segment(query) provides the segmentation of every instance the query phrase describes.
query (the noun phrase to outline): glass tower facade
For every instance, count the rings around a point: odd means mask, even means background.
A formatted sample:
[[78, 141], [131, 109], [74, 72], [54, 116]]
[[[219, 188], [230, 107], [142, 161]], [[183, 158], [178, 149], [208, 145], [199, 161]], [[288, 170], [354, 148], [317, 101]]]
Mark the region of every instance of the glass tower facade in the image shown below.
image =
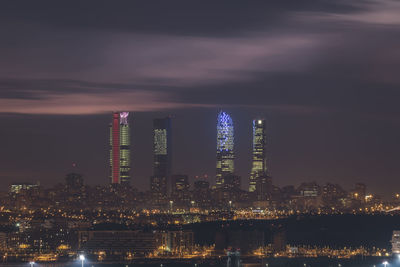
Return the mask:
[[130, 157], [130, 128], [128, 120], [129, 112], [114, 112], [112, 122], [110, 126], [110, 138], [109, 142], [110, 146], [110, 158], [109, 162], [110, 166], [110, 179], [112, 184], [125, 184], [130, 182], [130, 164], [131, 166]]
[[170, 190], [171, 184], [170, 180], [171, 172], [171, 119], [167, 117], [168, 118], [154, 119], [153, 124], [153, 149], [154, 157], [153, 172], [153, 176], [151, 179], [151, 190], [153, 194], [153, 198], [159, 202], [166, 198]]
[[218, 114], [217, 123], [217, 142], [216, 165], [216, 187], [221, 188], [224, 183], [224, 177], [227, 175], [233, 174], [234, 170], [234, 130], [233, 123], [232, 119], [228, 113], [222, 111]]
[[265, 119], [254, 119], [253, 122], [253, 137], [252, 160], [252, 168], [250, 176], [250, 180], [249, 191], [253, 193], [256, 189], [256, 184], [258, 177], [268, 176], [267, 159], [267, 153], [266, 148], [267, 150], [266, 129], [266, 123]]

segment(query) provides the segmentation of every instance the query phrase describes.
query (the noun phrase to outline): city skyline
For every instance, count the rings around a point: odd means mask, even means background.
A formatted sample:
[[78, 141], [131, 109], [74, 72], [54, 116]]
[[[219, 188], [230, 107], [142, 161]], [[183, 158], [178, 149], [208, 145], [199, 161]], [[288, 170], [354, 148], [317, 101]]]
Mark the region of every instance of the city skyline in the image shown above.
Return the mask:
[[251, 120], [258, 117], [267, 119], [271, 176], [278, 185], [295, 184], [301, 181], [333, 182], [348, 185], [362, 181], [381, 194], [390, 194], [394, 188], [400, 186], [398, 175], [400, 124], [398, 69], [400, 65], [398, 32], [400, 7], [396, 1], [388, 0], [363, 2], [307, 0], [301, 4], [295, 1], [256, 2], [251, 4], [207, 1], [191, 4], [178, 0], [172, 0], [158, 5], [147, 3], [121, 2], [110, 5], [85, 2], [80, 4], [47, 2], [13, 1], [2, 3], [0, 10], [0, 31], [5, 41], [0, 44], [0, 185], [5, 188], [13, 181], [40, 181], [44, 184], [54, 184], [61, 180], [73, 162], [77, 163], [87, 182], [92, 185], [107, 180], [108, 129], [110, 111], [127, 110], [133, 112], [132, 148], [138, 156], [132, 157], [132, 177], [138, 177], [132, 184], [140, 188], [147, 188], [152, 171], [152, 119], [173, 114], [174, 136], [173, 164], [176, 172], [194, 176], [215, 173], [215, 116], [221, 108], [232, 116], [235, 126], [235, 171], [247, 185], [251, 166]]
[[[104, 171], [103, 176], [90, 177], [90, 174], [94, 169], [85, 170], [84, 161], [77, 161], [76, 158], [71, 158], [71, 161], [63, 162], [66, 164], [59, 169], [63, 172], [62, 173], [57, 170], [56, 174], [58, 178], [46, 183], [45, 179], [40, 179], [38, 174], [36, 178], [32, 176], [27, 178], [13, 178], [3, 185], [7, 188], [12, 182], [21, 181], [35, 182], [39, 181], [44, 185], [51, 185], [56, 183], [62, 181], [64, 174], [69, 171], [71, 164], [76, 163], [80, 172], [84, 175], [86, 183], [93, 184], [98, 184], [109, 183], [105, 175], [107, 168], [102, 160], [102, 162], [98, 161], [99, 166], [103, 166]], [[361, 182], [371, 183], [361, 178], [354, 178], [346, 182], [341, 182], [341, 179], [336, 179], [324, 178], [327, 176], [316, 176], [308, 178], [303, 176], [293, 176], [291, 180], [284, 177], [276, 176], [274, 172], [274, 183], [280, 186], [291, 184], [298, 184], [303, 181], [316, 181], [320, 183], [329, 182], [338, 183], [342, 183], [347, 187], [351, 187], [352, 183]], [[247, 185], [251, 167], [251, 141], [253, 130], [251, 127], [247, 136], [243, 141], [243, 137], [237, 141], [240, 143], [247, 143], [247, 149], [248, 155], [245, 157], [239, 157], [238, 162], [248, 161], [247, 168], [240, 167], [238, 173], [242, 177], [243, 185]], [[152, 160], [147, 159], [145, 163], [148, 166], [146, 175], [142, 175], [132, 174], [139, 179], [133, 181], [132, 185], [144, 190], [148, 187], [148, 179], [152, 174]], [[177, 173], [187, 173], [192, 180], [194, 176], [202, 176], [206, 174], [210, 182], [213, 183], [213, 177], [215, 173], [215, 169], [212, 167], [208, 168], [211, 171], [197, 172], [184, 171], [178, 163]], [[135, 152], [142, 154], [147, 151], [149, 152], [152, 145], [147, 144], [147, 146], [137, 150]], [[208, 156], [209, 164], [207, 165], [214, 165], [213, 156], [214, 153], [210, 152]], [[207, 137], [211, 147], [214, 142], [211, 140], [215, 140], [216, 132], [214, 136]], [[108, 152], [103, 150], [103, 160], [105, 155], [108, 157]], [[145, 121], [150, 122], [154, 119], [150, 117]], [[251, 124], [251, 120], [246, 120], [249, 127]], [[135, 138], [131, 137], [131, 141], [136, 143]], [[178, 136], [185, 133], [178, 131]], [[91, 145], [99, 147], [99, 143]], [[146, 132], [142, 132], [142, 134], [147, 135], [148, 131]], [[105, 115], [104, 118], [109, 118], [109, 115]], [[382, 191], [376, 190], [378, 192], [382, 195]], [[392, 190], [385, 191], [390, 194]], [[133, 172], [137, 172], [137, 169], [133, 169]], [[138, 159], [134, 157], [134, 161], [137, 161]], [[215, 110], [214, 117], [217, 114]], [[375, 188], [372, 183], [371, 187]], [[211, 113], [210, 120], [212, 121]], [[138, 116], [143, 115], [139, 113]], [[134, 117], [136, 115], [130, 115]]]
[[262, 267], [291, 266], [393, 266], [400, 264], [400, 89], [400, 0], [289, 0], [249, 1], [209, 0], [113, 1], [19, 0], [0, 2], [0, 259], [3, 266], [101, 266]]

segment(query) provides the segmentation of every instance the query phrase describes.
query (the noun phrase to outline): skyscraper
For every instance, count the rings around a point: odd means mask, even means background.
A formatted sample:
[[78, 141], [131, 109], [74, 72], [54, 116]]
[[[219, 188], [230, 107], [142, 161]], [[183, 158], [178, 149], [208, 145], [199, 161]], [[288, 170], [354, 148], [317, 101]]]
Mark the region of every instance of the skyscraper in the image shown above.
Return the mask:
[[112, 122], [110, 125], [110, 138], [109, 142], [110, 146], [110, 179], [112, 184], [125, 184], [129, 183], [130, 179], [130, 129], [128, 121], [129, 112], [114, 112]]
[[158, 119], [154, 119], [153, 124], [153, 150], [154, 154], [153, 175], [151, 178], [151, 190], [153, 194], [153, 199], [159, 202], [163, 200], [167, 197], [171, 187], [171, 183], [170, 179], [171, 173], [171, 120], [168, 116], [167, 118]]
[[186, 175], [175, 175], [171, 176], [172, 185], [171, 192], [171, 199], [174, 201], [175, 207], [187, 207], [190, 202], [190, 197], [189, 188], [190, 190], [189, 177]]
[[249, 191], [253, 193], [256, 189], [257, 179], [259, 177], [263, 177], [268, 175], [267, 160], [267, 152], [266, 127], [266, 123], [265, 119], [254, 119], [253, 122], [253, 137], [252, 160], [252, 168], [250, 176], [250, 180]]
[[224, 177], [227, 175], [233, 174], [234, 170], [234, 130], [232, 118], [230, 117], [228, 113], [222, 111], [218, 114], [217, 123], [217, 136], [216, 171], [216, 187], [221, 188], [224, 183]]

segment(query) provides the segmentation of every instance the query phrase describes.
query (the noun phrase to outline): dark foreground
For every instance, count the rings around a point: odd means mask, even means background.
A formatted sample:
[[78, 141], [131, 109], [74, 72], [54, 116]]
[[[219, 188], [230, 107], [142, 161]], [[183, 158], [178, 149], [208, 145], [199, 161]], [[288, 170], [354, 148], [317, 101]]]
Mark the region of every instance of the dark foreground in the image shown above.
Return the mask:
[[[400, 259], [394, 258], [372, 257], [366, 257], [368, 258], [346, 259], [314, 258], [279, 258], [257, 259], [242, 259], [242, 267], [322, 267], [386, 267], [383, 263], [384, 261], [388, 261], [387, 267], [391, 267], [400, 266]], [[221, 259], [217, 260], [205, 260], [201, 261], [185, 260], [140, 260], [127, 263], [109, 263], [85, 262], [84, 267], [191, 267], [227, 267], [226, 259]], [[81, 267], [81, 261], [76, 262], [62, 263], [36, 263], [34, 267]], [[30, 267], [28, 263], [2, 264], [0, 262], [0, 266], [17, 266]]]

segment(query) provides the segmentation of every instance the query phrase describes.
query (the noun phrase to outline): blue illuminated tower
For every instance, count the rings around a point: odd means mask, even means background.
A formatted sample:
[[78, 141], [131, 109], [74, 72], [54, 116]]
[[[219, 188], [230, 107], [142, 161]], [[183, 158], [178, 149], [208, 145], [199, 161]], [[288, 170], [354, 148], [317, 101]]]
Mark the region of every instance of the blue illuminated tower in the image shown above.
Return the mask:
[[224, 177], [227, 175], [233, 174], [234, 170], [234, 130], [232, 118], [230, 117], [228, 113], [222, 111], [218, 114], [217, 125], [217, 148], [216, 159], [217, 157], [216, 166], [216, 187], [219, 188], [224, 184]]

